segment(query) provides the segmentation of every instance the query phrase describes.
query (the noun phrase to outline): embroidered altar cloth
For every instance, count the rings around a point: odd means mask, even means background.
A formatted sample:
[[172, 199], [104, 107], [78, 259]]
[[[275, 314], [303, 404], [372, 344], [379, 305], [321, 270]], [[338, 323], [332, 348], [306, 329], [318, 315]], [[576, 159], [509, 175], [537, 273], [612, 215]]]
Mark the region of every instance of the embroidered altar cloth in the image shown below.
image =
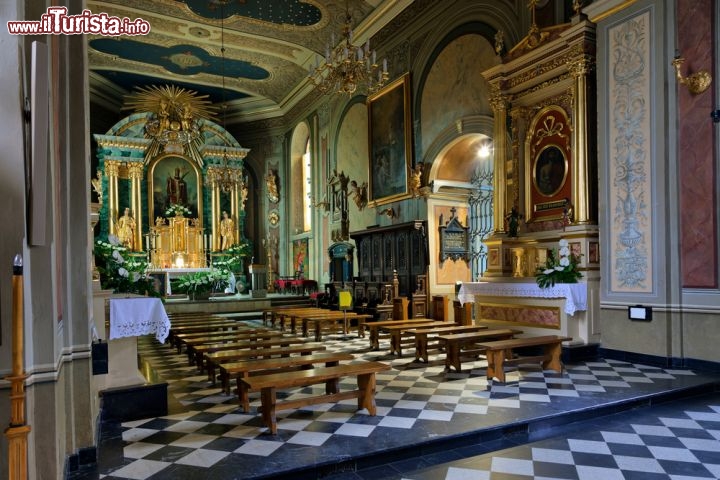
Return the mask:
[[490, 282], [464, 282], [461, 286], [458, 295], [458, 300], [463, 304], [467, 302], [475, 302], [475, 295], [492, 296], [516, 297], [557, 298], [566, 298], [564, 312], [569, 315], [574, 315], [576, 311], [587, 311], [587, 285], [583, 283], [568, 284], [558, 283], [548, 288], [541, 288], [535, 283], [512, 283]]
[[110, 299], [110, 340], [119, 338], [154, 334], [159, 342], [164, 343], [169, 333], [171, 324], [160, 298], [143, 298]]

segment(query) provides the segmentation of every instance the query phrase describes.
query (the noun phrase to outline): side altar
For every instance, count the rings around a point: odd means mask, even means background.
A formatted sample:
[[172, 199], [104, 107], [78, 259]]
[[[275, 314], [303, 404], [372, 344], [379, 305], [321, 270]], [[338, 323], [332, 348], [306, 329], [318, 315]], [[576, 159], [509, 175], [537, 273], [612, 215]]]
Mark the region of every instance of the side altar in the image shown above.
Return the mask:
[[[495, 39], [501, 62], [481, 73], [488, 83], [494, 123], [493, 134], [493, 232], [484, 240], [487, 256], [487, 269], [477, 283], [463, 283], [459, 293], [460, 300], [475, 302], [475, 321], [518, 327], [530, 334], [556, 333], [573, 337], [573, 343], [596, 344], [600, 341], [599, 302], [600, 274], [597, 175], [596, 120], [595, 26], [578, 8], [570, 23], [540, 29], [535, 23], [534, 10], [528, 35], [509, 51], [504, 49], [501, 36]], [[573, 268], [582, 275], [577, 284], [556, 283], [541, 289], [536, 283], [536, 274], [552, 267], [565, 268], [557, 262], [560, 240], [574, 260]]]

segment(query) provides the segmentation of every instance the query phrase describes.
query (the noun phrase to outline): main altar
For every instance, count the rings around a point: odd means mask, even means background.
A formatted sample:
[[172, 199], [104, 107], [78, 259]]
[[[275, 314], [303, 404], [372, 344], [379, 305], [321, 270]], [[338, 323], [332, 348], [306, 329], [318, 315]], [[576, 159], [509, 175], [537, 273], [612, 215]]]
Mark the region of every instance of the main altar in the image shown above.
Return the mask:
[[234, 137], [212, 120], [214, 108], [206, 98], [178, 87], [166, 86], [144, 89], [129, 96], [125, 106], [136, 111], [120, 121], [104, 134], [96, 134], [98, 165], [97, 180], [92, 181], [101, 203], [99, 214], [100, 237], [115, 235], [134, 256], [144, 255], [152, 270], [207, 268], [209, 254], [245, 241], [245, 204], [248, 188], [243, 161], [249, 150], [241, 147]]

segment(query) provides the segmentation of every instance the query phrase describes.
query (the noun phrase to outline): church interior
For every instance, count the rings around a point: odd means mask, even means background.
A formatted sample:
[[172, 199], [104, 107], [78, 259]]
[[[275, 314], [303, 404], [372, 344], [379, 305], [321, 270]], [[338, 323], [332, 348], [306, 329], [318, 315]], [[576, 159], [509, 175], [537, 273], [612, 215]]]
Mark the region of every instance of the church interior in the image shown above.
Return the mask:
[[[251, 479], [410, 480], [489, 478], [646, 479], [720, 478], [720, 359], [715, 344], [720, 327], [720, 57], [720, 3], [713, 0], [14, 0], [0, 3], [0, 67], [0, 188], [5, 206], [0, 213], [0, 411], [8, 422], [0, 441], [0, 479]], [[122, 30], [11, 34], [16, 21], [88, 29], [94, 19]]]

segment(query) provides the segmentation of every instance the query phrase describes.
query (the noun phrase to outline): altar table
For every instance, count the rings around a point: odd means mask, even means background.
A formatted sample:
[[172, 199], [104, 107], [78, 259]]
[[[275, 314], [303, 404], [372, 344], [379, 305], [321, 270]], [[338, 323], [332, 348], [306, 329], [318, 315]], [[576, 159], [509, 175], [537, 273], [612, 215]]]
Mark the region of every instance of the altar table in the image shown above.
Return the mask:
[[535, 283], [466, 282], [461, 285], [458, 295], [458, 300], [463, 304], [467, 302], [475, 302], [476, 295], [490, 296], [513, 297], [556, 298], [566, 298], [564, 310], [567, 315], [574, 315], [576, 311], [587, 311], [587, 285], [580, 283], [569, 284], [557, 283], [553, 286], [548, 288], [541, 288]]

